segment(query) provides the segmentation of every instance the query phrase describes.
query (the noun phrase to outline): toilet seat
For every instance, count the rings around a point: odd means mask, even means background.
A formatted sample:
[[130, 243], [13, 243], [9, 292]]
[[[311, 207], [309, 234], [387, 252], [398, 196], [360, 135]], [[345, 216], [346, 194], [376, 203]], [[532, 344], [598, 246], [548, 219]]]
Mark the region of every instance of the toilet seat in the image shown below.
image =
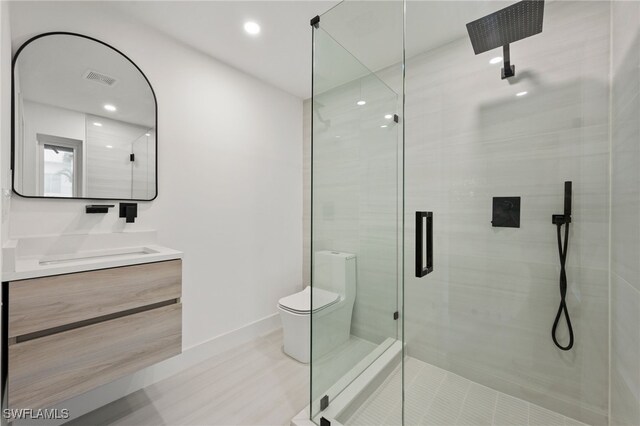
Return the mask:
[[[297, 314], [310, 314], [311, 296], [311, 287], [307, 286], [303, 291], [294, 294], [280, 299], [279, 302], [279, 307], [287, 311]], [[340, 298], [339, 294], [318, 288], [313, 288], [313, 297], [314, 313], [319, 311], [338, 302]]]

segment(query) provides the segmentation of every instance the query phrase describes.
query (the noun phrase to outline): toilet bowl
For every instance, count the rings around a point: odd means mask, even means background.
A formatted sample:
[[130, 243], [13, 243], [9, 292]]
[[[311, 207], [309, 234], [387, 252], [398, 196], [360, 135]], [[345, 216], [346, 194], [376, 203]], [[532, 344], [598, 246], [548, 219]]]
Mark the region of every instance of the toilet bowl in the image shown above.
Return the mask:
[[[348, 340], [350, 333], [352, 313], [356, 294], [356, 282], [355, 255], [347, 253], [331, 251], [318, 251], [314, 257], [313, 287], [307, 287], [302, 291], [280, 299], [278, 305], [283, 328], [284, 353], [301, 362], [308, 363], [311, 358], [311, 319], [313, 315], [313, 359], [320, 357]], [[313, 298], [313, 307], [310, 306]]]

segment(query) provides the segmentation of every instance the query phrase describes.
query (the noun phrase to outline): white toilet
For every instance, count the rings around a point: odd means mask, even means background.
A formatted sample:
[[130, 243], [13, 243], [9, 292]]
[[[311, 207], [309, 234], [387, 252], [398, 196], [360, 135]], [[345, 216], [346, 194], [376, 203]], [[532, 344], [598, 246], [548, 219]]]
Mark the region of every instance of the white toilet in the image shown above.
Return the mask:
[[[314, 335], [313, 346], [314, 358], [319, 357], [348, 340], [350, 335], [352, 312], [356, 294], [356, 255], [332, 251], [320, 251], [315, 253], [314, 259], [313, 312], [313, 331]], [[283, 325], [284, 347], [284, 353], [301, 362], [306, 363], [310, 362], [311, 287], [307, 287], [302, 291], [279, 300], [278, 308]]]

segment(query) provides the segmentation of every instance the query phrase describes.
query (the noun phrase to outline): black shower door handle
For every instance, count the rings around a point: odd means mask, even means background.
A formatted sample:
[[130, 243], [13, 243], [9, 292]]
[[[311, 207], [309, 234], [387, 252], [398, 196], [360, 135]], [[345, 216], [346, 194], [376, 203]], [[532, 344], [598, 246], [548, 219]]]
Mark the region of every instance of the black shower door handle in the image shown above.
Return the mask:
[[417, 211], [416, 216], [415, 233], [416, 231], [415, 248], [415, 273], [416, 277], [423, 277], [433, 271], [433, 212], [423, 212]]

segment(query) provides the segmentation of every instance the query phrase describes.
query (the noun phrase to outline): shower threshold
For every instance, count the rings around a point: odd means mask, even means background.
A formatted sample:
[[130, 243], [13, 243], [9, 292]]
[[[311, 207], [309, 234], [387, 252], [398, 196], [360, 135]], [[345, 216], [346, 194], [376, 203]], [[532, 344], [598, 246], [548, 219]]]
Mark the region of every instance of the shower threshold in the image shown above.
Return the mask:
[[389, 338], [379, 345], [373, 351], [332, 386], [326, 393], [330, 398], [330, 405], [324, 410], [319, 412], [319, 400], [313, 402], [314, 412], [319, 413], [311, 420], [309, 405], [291, 420], [291, 426], [308, 426], [319, 425], [322, 417], [330, 421], [332, 426], [341, 426], [340, 419], [349, 418], [367, 400], [374, 390], [380, 386], [400, 363], [402, 352], [402, 343], [398, 340]]

